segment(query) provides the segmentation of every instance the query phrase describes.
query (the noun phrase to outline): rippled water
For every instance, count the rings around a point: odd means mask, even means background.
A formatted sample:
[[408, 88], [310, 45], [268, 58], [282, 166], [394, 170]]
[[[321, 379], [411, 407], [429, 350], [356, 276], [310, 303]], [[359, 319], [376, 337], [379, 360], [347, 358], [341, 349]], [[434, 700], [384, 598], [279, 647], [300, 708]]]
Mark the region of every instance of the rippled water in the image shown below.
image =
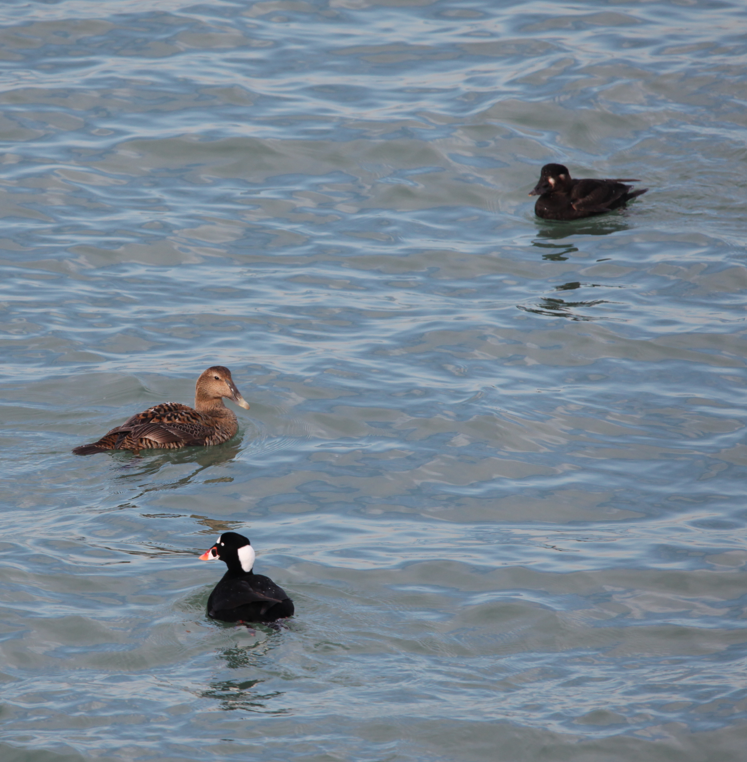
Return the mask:
[[[747, 743], [745, 396], [747, 24], [741, 2], [452, 2], [108, 0], [12, 1], [0, 8], [0, 110], [2, 441], [2, 760], [37, 762], [92, 760], [491, 760], [742, 761]], [[252, 410], [239, 412], [240, 436], [220, 448], [75, 457], [70, 451], [156, 401], [192, 401], [196, 375], [216, 362], [229, 366]], [[206, 620], [203, 607], [222, 570], [196, 559], [227, 528], [248, 533], [258, 553], [257, 565], [293, 595], [298, 615], [279, 631], [225, 626]], [[650, 191], [624, 211], [578, 223], [542, 223], [526, 194], [547, 161], [565, 162], [576, 176], [637, 177]]]

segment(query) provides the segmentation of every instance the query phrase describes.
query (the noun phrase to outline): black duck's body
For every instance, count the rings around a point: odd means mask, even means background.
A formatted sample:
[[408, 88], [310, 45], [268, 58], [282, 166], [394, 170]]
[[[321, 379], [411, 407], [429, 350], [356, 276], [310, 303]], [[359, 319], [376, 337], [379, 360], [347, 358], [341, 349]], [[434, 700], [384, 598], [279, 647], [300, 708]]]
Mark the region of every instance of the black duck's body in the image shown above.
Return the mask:
[[271, 622], [292, 616], [294, 612], [294, 605], [284, 590], [268, 577], [251, 572], [235, 575], [228, 571], [210, 595], [207, 605], [207, 615], [214, 619], [230, 622]]
[[294, 615], [294, 604], [283, 589], [266, 576], [254, 574], [252, 569], [255, 557], [254, 551], [248, 538], [234, 532], [226, 532], [221, 535], [215, 545], [199, 557], [203, 560], [223, 560], [229, 568], [210, 595], [207, 604], [207, 613], [210, 618], [228, 622], [256, 622], [269, 623]]
[[623, 207], [629, 201], [645, 193], [647, 189], [633, 190], [631, 185], [625, 184], [639, 181], [632, 179], [572, 179], [568, 170], [565, 166], [557, 164], [547, 164], [542, 168], [540, 180], [530, 194], [539, 196], [535, 206], [535, 214], [541, 218], [553, 220], [573, 220], [601, 214]]

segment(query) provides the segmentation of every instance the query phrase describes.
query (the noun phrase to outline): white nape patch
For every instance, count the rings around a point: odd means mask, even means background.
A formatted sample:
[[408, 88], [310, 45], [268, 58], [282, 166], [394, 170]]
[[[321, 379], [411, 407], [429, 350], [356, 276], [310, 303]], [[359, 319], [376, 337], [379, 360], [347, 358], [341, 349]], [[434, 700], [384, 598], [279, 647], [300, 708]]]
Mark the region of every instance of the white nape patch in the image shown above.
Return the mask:
[[238, 555], [242, 568], [246, 573], [252, 570], [255, 559], [255, 551], [251, 545], [242, 546], [238, 551]]
[[548, 182], [551, 187], [554, 187], [556, 183], [555, 179], [551, 177], [548, 177]]

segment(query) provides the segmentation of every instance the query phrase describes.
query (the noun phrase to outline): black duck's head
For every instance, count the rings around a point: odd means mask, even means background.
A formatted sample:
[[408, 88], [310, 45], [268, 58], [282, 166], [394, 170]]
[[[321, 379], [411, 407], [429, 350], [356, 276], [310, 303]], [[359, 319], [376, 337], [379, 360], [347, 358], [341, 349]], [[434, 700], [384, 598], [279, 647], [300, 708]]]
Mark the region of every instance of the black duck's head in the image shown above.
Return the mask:
[[224, 532], [210, 549], [200, 556], [200, 560], [221, 560], [225, 562], [230, 570], [240, 570], [247, 573], [252, 570], [255, 558], [255, 552], [248, 538], [234, 532]]
[[196, 382], [196, 404], [214, 402], [223, 398], [228, 398], [243, 408], [250, 409], [249, 405], [244, 399], [234, 383], [229, 369], [223, 366], [213, 366], [202, 373]]
[[568, 186], [571, 180], [570, 174], [567, 168], [563, 165], [553, 163], [547, 164], [542, 167], [540, 179], [534, 189], [527, 195], [543, 195], [560, 190]]

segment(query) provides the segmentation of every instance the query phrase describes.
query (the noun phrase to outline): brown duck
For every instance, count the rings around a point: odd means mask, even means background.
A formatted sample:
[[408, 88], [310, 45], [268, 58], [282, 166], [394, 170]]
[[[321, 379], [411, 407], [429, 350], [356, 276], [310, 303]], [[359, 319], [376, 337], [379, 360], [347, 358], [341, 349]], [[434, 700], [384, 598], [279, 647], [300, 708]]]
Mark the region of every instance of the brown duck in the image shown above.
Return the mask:
[[184, 404], [169, 402], [159, 404], [131, 417], [123, 424], [111, 430], [96, 442], [76, 447], [72, 452], [81, 456], [109, 450], [129, 450], [136, 453], [144, 449], [176, 449], [188, 446], [206, 446], [220, 444], [232, 438], [238, 431], [238, 422], [235, 414], [223, 404], [223, 398], [229, 398], [243, 408], [249, 409], [249, 405], [244, 399], [233, 382], [230, 370], [222, 366], [213, 366], [202, 373], [196, 383], [195, 405], [194, 409]]

